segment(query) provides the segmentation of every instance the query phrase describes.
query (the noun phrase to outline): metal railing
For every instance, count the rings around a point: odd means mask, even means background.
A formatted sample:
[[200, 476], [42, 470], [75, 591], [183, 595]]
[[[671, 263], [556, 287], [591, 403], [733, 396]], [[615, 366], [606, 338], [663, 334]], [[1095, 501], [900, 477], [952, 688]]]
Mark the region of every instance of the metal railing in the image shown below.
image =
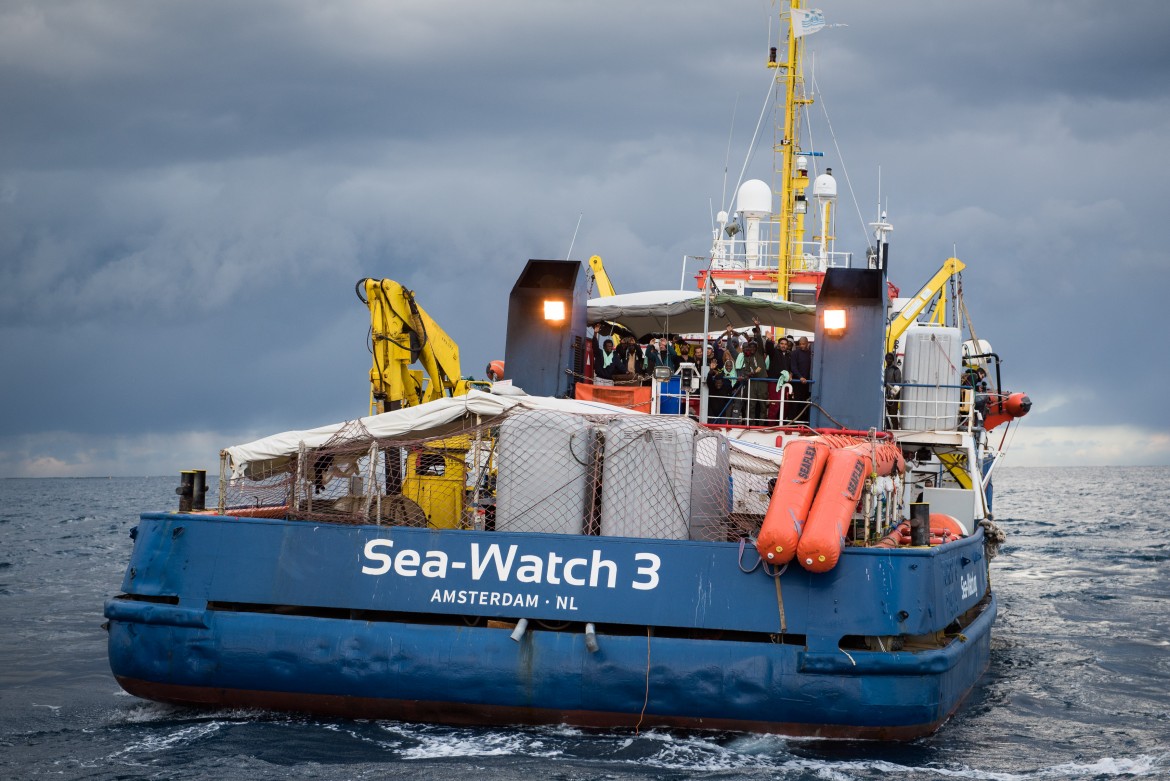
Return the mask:
[[[727, 394], [708, 394], [708, 423], [713, 425], [766, 426], [783, 425], [795, 422], [807, 422], [811, 402], [793, 399], [793, 384], [784, 384], [781, 395], [775, 394], [777, 380], [773, 378], [742, 378], [729, 386]], [[652, 408], [657, 415], [685, 415], [699, 420], [701, 391], [682, 381], [676, 390], [670, 383], [655, 382], [655, 399]], [[683, 379], [677, 371], [674, 378]]]
[[971, 430], [979, 425], [980, 396], [985, 400], [996, 394], [977, 394], [970, 386], [956, 385], [933, 385], [902, 383], [899, 395], [886, 397], [886, 419], [889, 428], [910, 431], [948, 431]]
[[[724, 270], [741, 268], [764, 269], [777, 269], [780, 245], [778, 241], [762, 239], [754, 243], [755, 251], [750, 251], [750, 244], [741, 235], [719, 241], [711, 258], [711, 269]], [[829, 250], [822, 256], [820, 242], [809, 241], [798, 245], [792, 259], [792, 270], [797, 271], [805, 270], [816, 271], [832, 267], [852, 267], [854, 253]]]

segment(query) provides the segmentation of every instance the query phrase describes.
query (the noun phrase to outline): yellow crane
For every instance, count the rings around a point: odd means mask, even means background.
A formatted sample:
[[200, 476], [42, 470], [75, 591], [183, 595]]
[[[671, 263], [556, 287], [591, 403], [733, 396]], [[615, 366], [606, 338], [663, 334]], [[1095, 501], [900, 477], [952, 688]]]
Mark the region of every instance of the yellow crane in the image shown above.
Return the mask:
[[[369, 375], [371, 385], [370, 414], [416, 405], [441, 398], [466, 394], [472, 384], [461, 377], [458, 346], [417, 303], [413, 292], [393, 280], [365, 278], [359, 281], [357, 287], [358, 297], [370, 308], [370, 347], [373, 358]], [[422, 370], [409, 368], [416, 362], [422, 365]]]
[[589, 260], [589, 265], [592, 271], [597, 284], [597, 295], [600, 297], [608, 297], [616, 295], [615, 290], [605, 270], [602, 259], [599, 255], [592, 255]]
[[[371, 387], [370, 406], [372, 414], [413, 406], [446, 397], [465, 395], [472, 386], [489, 384], [463, 379], [460, 375], [459, 347], [415, 300], [414, 293], [393, 280], [365, 278], [357, 282], [356, 293], [370, 311], [370, 348], [373, 358], [369, 375]], [[384, 463], [386, 501], [396, 502], [414, 517], [424, 518], [428, 527], [453, 528], [464, 524], [468, 454], [471, 444], [467, 436], [458, 435], [427, 444], [425, 448], [387, 448]], [[416, 362], [422, 366], [422, 370], [409, 368]]]
[[886, 352], [893, 352], [897, 341], [937, 295], [941, 298], [936, 309], [939, 324], [942, 324], [945, 313], [943, 303], [944, 287], [949, 279], [963, 270], [966, 266], [958, 258], [952, 257], [946, 260], [935, 274], [902, 308], [892, 319], [887, 328], [886, 339]]

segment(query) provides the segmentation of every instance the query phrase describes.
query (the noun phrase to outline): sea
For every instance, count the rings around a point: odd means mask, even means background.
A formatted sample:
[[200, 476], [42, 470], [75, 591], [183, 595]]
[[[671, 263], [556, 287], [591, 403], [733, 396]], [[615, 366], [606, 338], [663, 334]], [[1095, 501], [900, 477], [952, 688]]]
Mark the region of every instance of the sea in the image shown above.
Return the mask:
[[995, 516], [1009, 537], [991, 568], [1000, 604], [989, 670], [951, 720], [932, 736], [901, 744], [800, 739], [733, 733], [586, 731], [570, 728], [459, 728], [388, 721], [354, 721], [252, 711], [198, 711], [147, 702], [122, 693], [108, 669], [102, 603], [119, 592], [138, 512], [175, 508], [175, 477], [0, 480], [0, 780], [12, 779], [486, 779], [637, 780], [648, 779], [921, 780], [1170, 779], [1170, 468], [1006, 468], [995, 474]]

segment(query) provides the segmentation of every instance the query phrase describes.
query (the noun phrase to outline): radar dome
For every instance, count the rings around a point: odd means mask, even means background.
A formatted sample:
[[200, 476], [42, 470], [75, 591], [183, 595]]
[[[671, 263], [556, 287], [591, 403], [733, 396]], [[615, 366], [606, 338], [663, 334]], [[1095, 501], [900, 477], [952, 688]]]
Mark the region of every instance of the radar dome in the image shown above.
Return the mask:
[[813, 193], [816, 198], [833, 199], [837, 197], [837, 187], [835, 179], [830, 173], [825, 173], [818, 176], [815, 180], [813, 186]]
[[772, 194], [770, 186], [762, 180], [754, 179], [743, 182], [737, 193], [737, 211], [749, 215], [753, 214], [761, 216], [772, 213]]

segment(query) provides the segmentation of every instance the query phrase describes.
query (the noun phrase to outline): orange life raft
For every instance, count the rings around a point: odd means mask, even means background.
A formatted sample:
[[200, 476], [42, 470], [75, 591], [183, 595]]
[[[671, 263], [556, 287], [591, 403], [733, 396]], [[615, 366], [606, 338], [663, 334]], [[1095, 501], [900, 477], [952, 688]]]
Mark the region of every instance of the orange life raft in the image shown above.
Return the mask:
[[828, 571], [835, 565], [843, 548], [848, 523], [863, 491], [866, 477], [875, 472], [879, 475], [904, 472], [905, 464], [900, 448], [891, 442], [872, 443], [854, 436], [839, 434], [824, 434], [818, 437], [791, 441], [786, 445], [775, 488], [757, 540], [757, 550], [764, 561], [778, 566], [788, 563], [795, 556], [804, 568], [814, 572]]
[[831, 447], [822, 441], [808, 439], [791, 441], [784, 447], [782, 460], [775, 487], [756, 542], [757, 551], [765, 562], [779, 566], [788, 563], [796, 553], [798, 540], [817, 491]]

